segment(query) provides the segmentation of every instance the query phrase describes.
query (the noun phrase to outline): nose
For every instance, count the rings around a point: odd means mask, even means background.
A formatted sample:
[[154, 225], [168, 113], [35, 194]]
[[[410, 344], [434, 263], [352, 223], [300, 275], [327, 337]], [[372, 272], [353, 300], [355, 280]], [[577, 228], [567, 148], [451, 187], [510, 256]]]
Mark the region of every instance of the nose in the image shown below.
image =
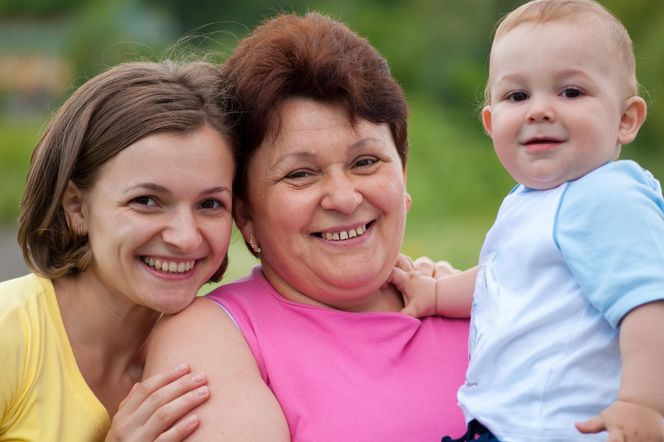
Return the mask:
[[166, 243], [176, 248], [182, 252], [189, 252], [198, 248], [202, 241], [202, 238], [196, 218], [190, 209], [186, 208], [174, 210], [171, 214], [165, 227], [162, 232], [162, 240]]
[[555, 121], [555, 111], [552, 103], [550, 99], [542, 97], [537, 97], [539, 98], [532, 97], [530, 101], [530, 108], [528, 109], [527, 118], [528, 122], [532, 123], [539, 122], [550, 122]]
[[339, 172], [327, 177], [324, 184], [325, 188], [323, 197], [321, 201], [321, 207], [327, 210], [335, 210], [342, 213], [349, 214], [354, 212], [361, 203], [363, 199], [362, 195], [358, 190], [352, 177], [347, 176], [346, 172]]

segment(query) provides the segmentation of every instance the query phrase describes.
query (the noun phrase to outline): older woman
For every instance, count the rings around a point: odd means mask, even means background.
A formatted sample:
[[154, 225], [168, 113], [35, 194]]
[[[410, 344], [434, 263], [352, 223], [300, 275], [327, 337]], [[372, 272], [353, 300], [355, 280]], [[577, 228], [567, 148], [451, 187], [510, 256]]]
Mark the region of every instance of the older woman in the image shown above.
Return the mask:
[[370, 44], [340, 23], [313, 12], [305, 16], [281, 15], [263, 24], [239, 45], [225, 65], [238, 119], [235, 129], [241, 145], [236, 182], [235, 218], [247, 244], [262, 263], [245, 279], [223, 286], [157, 327], [145, 367], [149, 374], [182, 358], [208, 374], [212, 398], [196, 411], [203, 423], [192, 440], [396, 441], [437, 440], [442, 434], [466, 429], [456, 402], [456, 390], [463, 381], [466, 364], [467, 321], [435, 317], [418, 320], [400, 313], [404, 305], [402, 296], [387, 282], [400, 249], [410, 197], [406, 192], [407, 108], [403, 94], [383, 59]]
[[198, 427], [197, 417], [188, 412], [209, 397], [205, 377], [179, 362], [141, 382], [145, 342], [162, 313], [176, 313], [191, 303], [200, 287], [209, 280], [218, 280], [224, 272], [232, 224], [231, 210], [234, 169], [234, 144], [227, 128], [225, 109], [219, 106], [217, 92], [222, 79], [218, 67], [205, 63], [178, 64], [168, 63], [129, 63], [115, 67], [93, 78], [75, 92], [55, 114], [33, 154], [21, 208], [19, 242], [32, 273], [0, 284], [0, 441], [173, 441], [182, 440]]

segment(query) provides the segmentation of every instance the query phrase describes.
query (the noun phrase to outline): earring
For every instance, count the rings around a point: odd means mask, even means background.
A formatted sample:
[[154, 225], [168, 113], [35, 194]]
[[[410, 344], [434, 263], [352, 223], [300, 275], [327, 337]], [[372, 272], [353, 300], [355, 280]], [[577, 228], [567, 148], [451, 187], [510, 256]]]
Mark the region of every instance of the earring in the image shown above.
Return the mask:
[[258, 254], [262, 252], [262, 250], [258, 244], [253, 234], [250, 234], [248, 241], [249, 244], [254, 253]]

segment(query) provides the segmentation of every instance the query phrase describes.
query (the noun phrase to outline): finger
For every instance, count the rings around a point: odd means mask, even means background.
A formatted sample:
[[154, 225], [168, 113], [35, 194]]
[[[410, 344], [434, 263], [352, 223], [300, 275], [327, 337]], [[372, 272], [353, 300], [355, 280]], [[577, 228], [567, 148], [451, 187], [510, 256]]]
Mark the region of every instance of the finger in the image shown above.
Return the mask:
[[142, 403], [155, 391], [189, 373], [191, 368], [186, 364], [180, 364], [176, 366], [158, 373], [145, 380], [134, 385], [127, 396], [120, 405], [120, 409], [124, 412], [128, 414], [134, 413]]
[[413, 262], [411, 258], [405, 254], [399, 253], [397, 257], [397, 260], [395, 264], [395, 267], [401, 269], [405, 271], [412, 271], [414, 268]]
[[603, 419], [599, 416], [595, 416], [590, 419], [583, 422], [579, 422], [575, 423], [577, 430], [584, 434], [591, 433], [596, 433], [607, 430]]
[[418, 318], [418, 311], [415, 304], [414, 303], [410, 303], [405, 305], [405, 306], [401, 311], [401, 313], [414, 317]]
[[396, 287], [401, 291], [404, 285], [408, 278], [408, 273], [400, 268], [395, 267], [392, 271], [388, 279], [388, 282]]
[[434, 264], [433, 278], [439, 278], [451, 275], [460, 271], [456, 269], [447, 261], [437, 261]]
[[425, 256], [421, 256], [412, 262], [415, 270], [416, 270], [421, 274], [425, 276], [434, 276], [434, 262], [429, 258]]
[[[145, 434], [148, 440], [158, 439], [163, 433], [175, 434], [168, 431], [181, 423], [186, 423], [187, 419], [178, 422], [187, 414], [204, 402], [209, 398], [209, 390], [207, 386], [202, 386], [181, 396], [180, 396], [159, 408], [149, 419], [145, 427]], [[176, 435], [181, 433], [175, 432]]]
[[195, 431], [200, 425], [200, 419], [195, 415], [191, 415], [182, 420], [174, 425], [168, 430], [159, 435], [155, 440], [155, 442], [179, 442], [185, 439]]
[[[207, 381], [206, 377], [201, 373], [194, 373], [181, 377], [158, 389], [148, 396], [133, 414], [134, 419], [140, 426], [149, 421], [156, 414], [163, 413], [162, 408], [166, 405], [180, 397], [189, 393], [193, 390], [204, 385]], [[175, 421], [171, 420], [171, 424]]]

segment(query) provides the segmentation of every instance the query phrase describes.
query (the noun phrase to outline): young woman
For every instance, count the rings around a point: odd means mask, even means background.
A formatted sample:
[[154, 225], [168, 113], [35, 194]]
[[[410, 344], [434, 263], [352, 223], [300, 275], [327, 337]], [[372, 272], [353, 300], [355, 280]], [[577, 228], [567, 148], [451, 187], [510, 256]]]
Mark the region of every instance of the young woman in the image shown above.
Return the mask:
[[33, 154], [20, 214], [19, 241], [32, 274], [0, 284], [0, 440], [49, 441], [179, 441], [197, 429], [199, 419], [189, 411], [209, 398], [205, 376], [179, 362], [141, 382], [144, 360], [144, 344], [162, 313], [174, 314], [191, 303], [200, 287], [209, 280], [219, 280], [224, 271], [231, 228], [231, 197], [234, 168], [233, 143], [226, 128], [226, 111], [217, 103], [222, 86], [219, 69], [207, 63], [131, 63], [112, 68], [87, 82], [71, 96], [54, 116]]

